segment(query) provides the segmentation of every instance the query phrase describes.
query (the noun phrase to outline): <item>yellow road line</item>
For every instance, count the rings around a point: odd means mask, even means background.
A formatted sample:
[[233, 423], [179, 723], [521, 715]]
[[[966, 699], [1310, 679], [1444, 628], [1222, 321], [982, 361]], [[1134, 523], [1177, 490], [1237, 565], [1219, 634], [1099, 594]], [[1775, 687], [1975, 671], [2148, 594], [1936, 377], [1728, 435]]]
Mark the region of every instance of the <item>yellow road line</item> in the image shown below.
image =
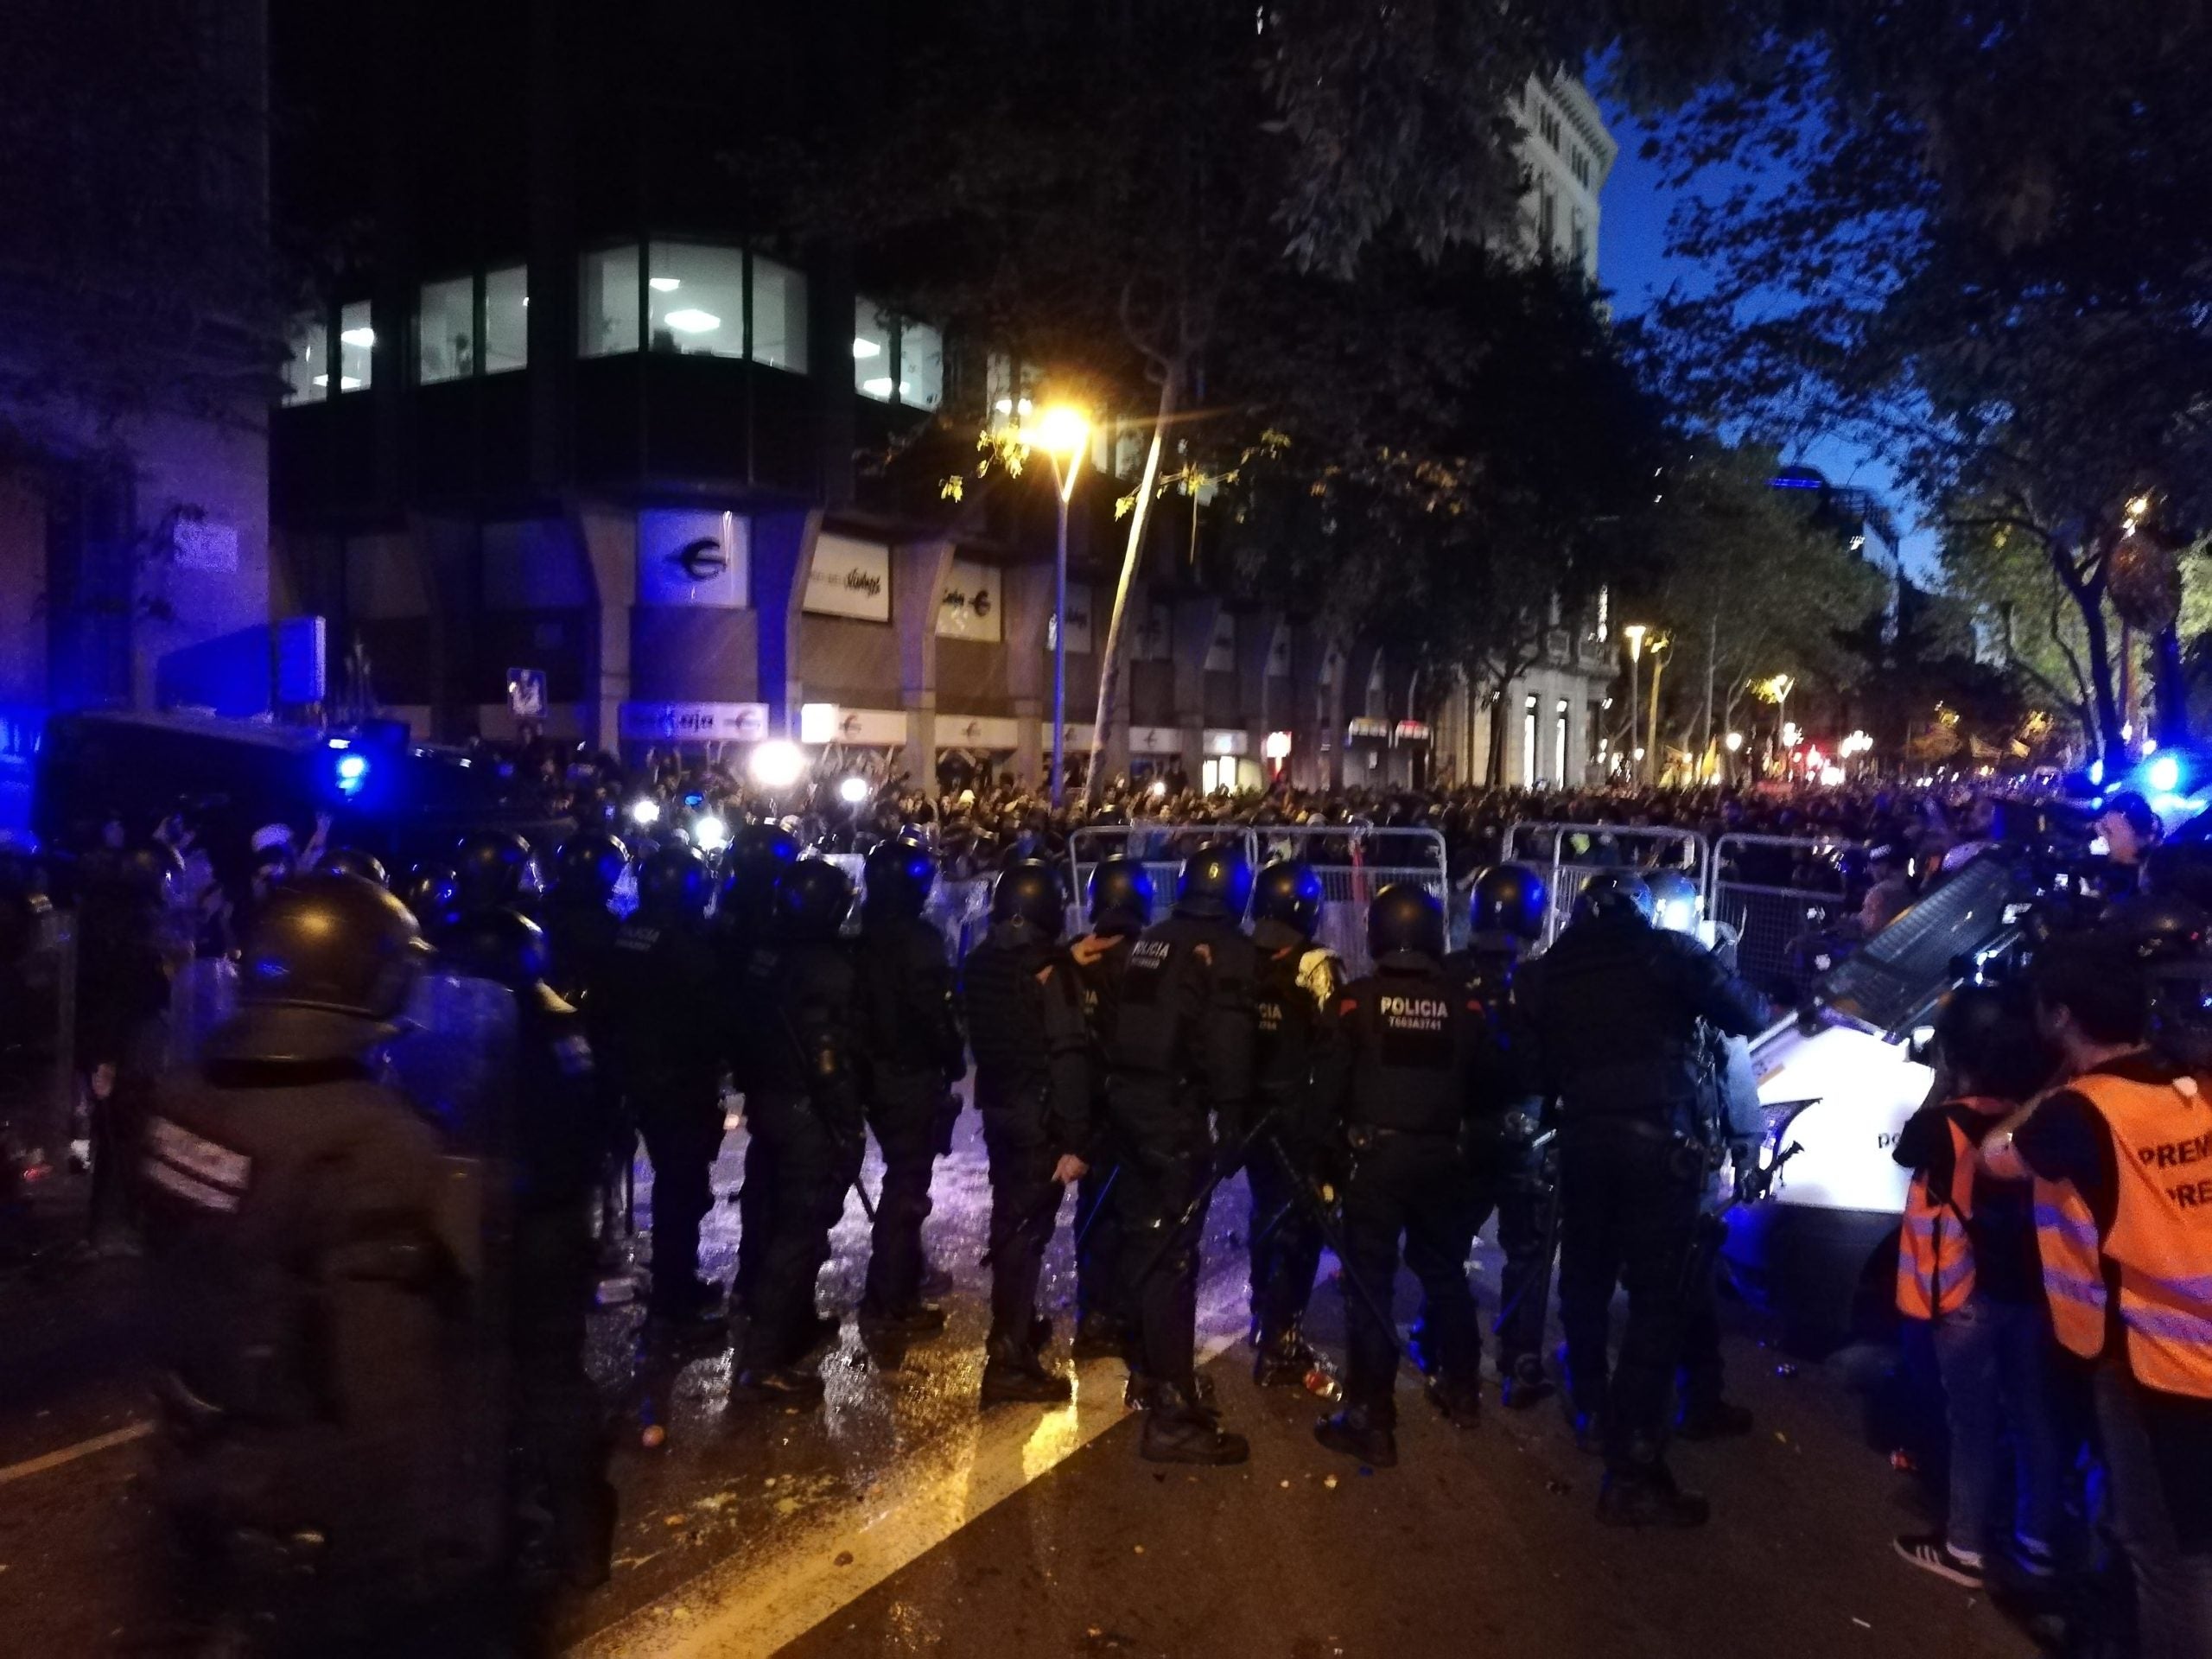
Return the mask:
[[64, 1448], [0, 1469], [0, 1485], [4, 1485], [146, 1437], [155, 1433], [156, 1425], [150, 1421], [141, 1421]]

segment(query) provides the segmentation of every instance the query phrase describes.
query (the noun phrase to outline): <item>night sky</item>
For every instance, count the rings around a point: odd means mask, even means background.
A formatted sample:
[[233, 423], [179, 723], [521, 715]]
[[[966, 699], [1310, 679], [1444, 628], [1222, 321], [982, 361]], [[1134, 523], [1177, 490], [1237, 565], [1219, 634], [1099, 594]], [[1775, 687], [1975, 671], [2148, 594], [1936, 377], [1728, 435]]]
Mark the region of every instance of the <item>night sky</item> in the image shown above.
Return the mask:
[[[1732, 173], [1711, 168], [1688, 191], [1670, 191], [1662, 184], [1658, 163], [1643, 160], [1638, 153], [1647, 130], [1612, 101], [1600, 98], [1601, 109], [1621, 151], [1602, 192], [1599, 276], [1619, 316], [1637, 315], [1675, 283], [1692, 295], [1707, 286], [1704, 271], [1695, 262], [1669, 255], [1665, 245], [1668, 219], [1675, 204], [1689, 194], [1724, 191], [1738, 181]], [[1936, 537], [1917, 521], [1917, 509], [1882, 462], [1857, 447], [1837, 440], [1821, 440], [1784, 457], [1816, 467], [1834, 482], [1866, 486], [1888, 505], [1900, 528], [1906, 567], [1917, 580], [1932, 581], [1936, 569]]]

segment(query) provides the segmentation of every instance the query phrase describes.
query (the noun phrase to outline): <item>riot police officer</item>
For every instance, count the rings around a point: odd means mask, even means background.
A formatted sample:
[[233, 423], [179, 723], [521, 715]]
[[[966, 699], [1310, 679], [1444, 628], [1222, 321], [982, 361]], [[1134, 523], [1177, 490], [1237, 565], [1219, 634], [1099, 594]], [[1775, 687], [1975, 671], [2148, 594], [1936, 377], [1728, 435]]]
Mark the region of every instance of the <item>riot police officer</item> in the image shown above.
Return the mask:
[[463, 912], [508, 907], [526, 911], [534, 907], [542, 892], [543, 873], [526, 838], [512, 831], [479, 830], [464, 835], [456, 842], [452, 861], [456, 880], [459, 908]]
[[921, 1298], [922, 1224], [931, 1212], [930, 1185], [954, 1084], [965, 1074], [965, 1044], [955, 1008], [953, 979], [943, 934], [921, 915], [938, 874], [935, 858], [919, 842], [900, 839], [881, 842], [868, 855], [858, 957], [859, 981], [870, 1060], [868, 1116], [885, 1162], [860, 1318], [871, 1329], [912, 1338], [943, 1329], [944, 1312]]
[[[1609, 871], [1594, 877], [1578, 900], [1574, 918], [1549, 950], [1523, 969], [1522, 981], [1548, 1086], [1560, 1111], [1561, 1317], [1567, 1337], [1569, 1403], [1586, 1445], [1602, 1440], [1607, 1466], [1599, 1516], [1618, 1524], [1701, 1525], [1709, 1510], [1703, 1497], [1678, 1490], [1663, 1459], [1667, 1395], [1681, 1337], [1681, 1278], [1697, 1224], [1708, 1157], [1697, 1135], [1700, 1018], [1725, 1033], [1749, 1036], [1761, 1029], [1760, 1000], [1692, 939], [1654, 928], [1651, 893], [1635, 871]], [[1618, 1363], [1608, 1369], [1609, 1310], [1617, 1283], [1625, 1283], [1630, 1306]]]
[[416, 920], [426, 938], [435, 938], [461, 915], [460, 885], [451, 866], [429, 861], [414, 864], [392, 889]]
[[680, 1322], [713, 1317], [720, 1296], [697, 1273], [700, 1225], [713, 1200], [709, 1177], [725, 1132], [720, 1086], [728, 1049], [728, 1017], [715, 982], [716, 958], [705, 926], [708, 869], [696, 850], [674, 843], [652, 855], [640, 873], [639, 907], [617, 931], [606, 987], [606, 1053], [653, 1166], [652, 1280], [648, 1312], [661, 1319]]
[[1126, 1233], [1125, 1300], [1138, 1325], [1130, 1350], [1132, 1395], [1148, 1409], [1139, 1453], [1151, 1460], [1218, 1464], [1243, 1462], [1249, 1453], [1243, 1437], [1224, 1431], [1198, 1392], [1194, 1361], [1196, 1296], [1205, 1204], [1214, 1184], [1215, 1119], [1225, 1141], [1239, 1141], [1250, 1109], [1256, 1018], [1255, 952], [1240, 925], [1251, 896], [1253, 873], [1238, 848], [1217, 844], [1191, 854], [1179, 873], [1174, 912], [1141, 935], [1130, 954], [1109, 1063], [1108, 1107], [1125, 1155], [1117, 1194]]
[[1446, 958], [1446, 966], [1482, 1007], [1501, 1061], [1500, 1084], [1505, 1091], [1498, 1148], [1497, 1241], [1503, 1255], [1498, 1363], [1504, 1406], [1525, 1410], [1554, 1392], [1541, 1359], [1556, 1241], [1555, 1157], [1545, 1129], [1532, 1033], [1512, 999], [1514, 979], [1524, 952], [1541, 937], [1547, 910], [1547, 890], [1536, 872], [1521, 864], [1501, 864], [1483, 872], [1473, 885], [1470, 906], [1471, 933], [1467, 948]]
[[197, 1069], [163, 1084], [137, 1163], [156, 1265], [162, 1395], [168, 1437], [158, 1480], [162, 1504], [181, 1548], [183, 1588], [208, 1618], [243, 1616], [299, 1650], [421, 1629], [422, 1609], [480, 1580], [499, 1555], [497, 1528], [484, 1525], [505, 1491], [475, 1420], [455, 1403], [469, 1385], [454, 1362], [473, 1358], [462, 1340], [476, 1249], [455, 1229], [439, 1137], [401, 1096], [374, 1081], [375, 1050], [393, 1034], [428, 949], [398, 900], [350, 876], [315, 875], [272, 893], [245, 943], [238, 1015], [210, 1035]]
[[379, 887], [388, 887], [389, 880], [385, 867], [377, 857], [363, 849], [344, 845], [329, 848], [321, 856], [315, 868], [321, 873], [351, 875], [365, 879]]
[[616, 887], [630, 866], [627, 850], [618, 837], [604, 830], [582, 830], [560, 845], [556, 854], [554, 882], [543, 902], [541, 915], [550, 951], [547, 981], [564, 999], [583, 1005], [607, 971], [620, 924], [612, 907]]
[[742, 989], [759, 1030], [741, 1060], [749, 1130], [770, 1152], [775, 1177], [766, 1196], [766, 1227], [733, 1395], [797, 1409], [820, 1404], [824, 1387], [818, 1375], [800, 1369], [800, 1362], [836, 1332], [836, 1324], [816, 1310], [816, 1286], [846, 1193], [859, 1176], [865, 1139], [863, 1088], [867, 1066], [854, 961], [839, 936], [854, 898], [849, 878], [827, 861], [806, 858], [790, 866], [778, 883], [768, 942], [751, 953]]
[[555, 1563], [569, 1583], [586, 1587], [604, 1582], [609, 1573], [615, 1496], [605, 1473], [605, 1436], [584, 1361], [587, 1317], [593, 1300], [593, 1251], [586, 1203], [598, 1185], [607, 1135], [591, 1045], [582, 1014], [548, 985], [549, 942], [537, 925], [511, 910], [474, 912], [449, 933], [440, 955], [458, 971], [504, 987], [515, 999], [516, 1072], [504, 1135], [512, 1171], [511, 1350], [518, 1439], [525, 1459], [518, 1490], [524, 1497], [542, 1494]]
[[1255, 1122], [1266, 1126], [1246, 1162], [1250, 1197], [1250, 1298], [1255, 1381], [1263, 1386], [1303, 1386], [1317, 1359], [1302, 1336], [1302, 1325], [1324, 1243], [1311, 1185], [1321, 1175], [1323, 1157], [1335, 1147], [1338, 1000], [1346, 979], [1340, 957], [1315, 944], [1325, 896], [1319, 875], [1302, 861], [1282, 859], [1263, 867], [1255, 886], [1253, 943], [1257, 955]]
[[1128, 962], [1137, 938], [1150, 923], [1154, 899], [1154, 883], [1141, 860], [1118, 855], [1104, 860], [1092, 871], [1087, 894], [1090, 931], [1069, 948], [1092, 1054], [1091, 1139], [1085, 1154], [1086, 1172], [1077, 1184], [1074, 1223], [1077, 1244], [1077, 1322], [1071, 1352], [1077, 1361], [1125, 1354], [1132, 1326], [1122, 1282], [1123, 1236], [1116, 1206], [1109, 1201], [1122, 1160], [1104, 1100], [1105, 1057], [1111, 1050]]
[[1420, 886], [1400, 882], [1384, 888], [1370, 906], [1369, 943], [1376, 969], [1346, 988], [1340, 1004], [1346, 1060], [1340, 1110], [1353, 1161], [1343, 1200], [1345, 1271], [1350, 1337], [1344, 1408], [1315, 1425], [1319, 1443], [1377, 1467], [1395, 1465], [1396, 1345], [1390, 1328], [1376, 1316], [1389, 1310], [1402, 1235], [1406, 1263], [1421, 1284], [1423, 1338], [1433, 1357], [1429, 1396], [1456, 1427], [1473, 1427], [1479, 1410], [1480, 1330], [1465, 1266], [1487, 1206], [1496, 1128], [1483, 1103], [1495, 1096], [1485, 1075], [1496, 1055], [1482, 1007], [1443, 965], [1446, 934], [1441, 903]]
[[994, 888], [989, 931], [963, 966], [962, 996], [976, 1057], [976, 1100], [983, 1123], [992, 1192], [989, 1253], [993, 1269], [991, 1318], [982, 1386], [982, 1402], [1065, 1401], [1072, 1391], [1067, 1379], [1046, 1369], [1038, 1352], [1051, 1328], [1035, 1308], [1041, 1265], [1065, 1188], [1085, 1174], [1090, 1090], [1086, 1033], [1071, 966], [1058, 943], [1065, 925], [1066, 899], [1055, 870], [1039, 861], [1019, 861], [1007, 867]]
[[[743, 1007], [745, 978], [753, 951], [768, 947], [778, 889], [784, 872], [798, 860], [798, 846], [779, 825], [754, 821], [738, 829], [725, 855], [713, 912], [717, 944], [732, 996]], [[737, 1204], [741, 1218], [738, 1255], [731, 1300], [734, 1310], [745, 1306], [759, 1277], [769, 1226], [768, 1208], [773, 1180], [772, 1145], [748, 1132]]]

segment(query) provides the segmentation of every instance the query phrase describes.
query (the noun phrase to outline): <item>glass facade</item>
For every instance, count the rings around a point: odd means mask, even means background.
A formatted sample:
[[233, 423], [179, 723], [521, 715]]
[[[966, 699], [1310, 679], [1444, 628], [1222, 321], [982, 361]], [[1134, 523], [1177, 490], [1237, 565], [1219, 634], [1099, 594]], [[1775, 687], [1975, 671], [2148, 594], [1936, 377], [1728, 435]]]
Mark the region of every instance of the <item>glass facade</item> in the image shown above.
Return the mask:
[[751, 259], [752, 289], [752, 327], [750, 356], [755, 362], [801, 373], [807, 372], [807, 300], [804, 277], [800, 272], [757, 255]]
[[933, 327], [910, 320], [904, 322], [899, 329], [899, 402], [912, 408], [934, 410], [941, 405], [944, 386], [944, 350], [941, 333]]
[[862, 297], [856, 301], [853, 347], [855, 388], [861, 395], [879, 401], [890, 401], [894, 389], [894, 349], [897, 324], [894, 318], [871, 301]]
[[419, 384], [432, 385], [466, 377], [475, 372], [476, 354], [474, 277], [464, 276], [422, 285], [417, 319], [417, 372]]
[[371, 321], [371, 303], [365, 299], [344, 304], [340, 314], [339, 392], [369, 389], [372, 384], [374, 353], [377, 340]]
[[744, 254], [741, 250], [677, 243], [656, 243], [651, 245], [647, 287], [650, 346], [655, 352], [741, 357], [745, 354], [744, 314]]
[[528, 365], [528, 275], [526, 267], [518, 265], [491, 270], [484, 276], [481, 364], [482, 373], [493, 374], [523, 369]]
[[288, 332], [289, 352], [284, 371], [284, 389], [282, 400], [285, 406], [323, 401], [327, 393], [328, 320], [326, 314], [312, 312], [296, 315]]
[[589, 358], [637, 352], [640, 347], [639, 293], [639, 251], [634, 245], [587, 252], [580, 260], [577, 308], [579, 356]]

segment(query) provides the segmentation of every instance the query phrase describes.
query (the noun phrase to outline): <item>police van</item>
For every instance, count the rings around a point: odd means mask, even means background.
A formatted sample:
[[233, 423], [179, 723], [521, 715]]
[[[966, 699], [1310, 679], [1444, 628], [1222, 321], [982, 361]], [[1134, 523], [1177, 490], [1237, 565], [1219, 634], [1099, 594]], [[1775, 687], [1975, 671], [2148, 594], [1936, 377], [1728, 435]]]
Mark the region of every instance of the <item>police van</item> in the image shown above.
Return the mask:
[[331, 817], [330, 844], [359, 847], [396, 866], [448, 851], [460, 834], [479, 829], [510, 829], [547, 848], [570, 826], [549, 814], [531, 780], [506, 777], [490, 758], [411, 741], [403, 721], [371, 721], [355, 728], [324, 729], [183, 713], [86, 710], [53, 715], [47, 722], [34, 768], [31, 827], [49, 849], [86, 846], [111, 816], [138, 833], [181, 811], [195, 821], [200, 843], [216, 854], [245, 848], [255, 829], [279, 821], [303, 832], [321, 814]]
[[1779, 1315], [1793, 1345], [1825, 1346], [1887, 1327], [1894, 1290], [1897, 1234], [1910, 1174], [1891, 1155], [1903, 1125], [1929, 1097], [1934, 1076], [1924, 1053], [1936, 1007], [1954, 984], [1982, 970], [2016, 945], [2035, 887], [2004, 854], [1991, 853], [1966, 866], [1816, 982], [1808, 1009], [1755, 1040], [1751, 1053], [1773, 1155], [1797, 1147], [1776, 1173], [1770, 1201], [1732, 1210], [1722, 1259], [1745, 1299]]

